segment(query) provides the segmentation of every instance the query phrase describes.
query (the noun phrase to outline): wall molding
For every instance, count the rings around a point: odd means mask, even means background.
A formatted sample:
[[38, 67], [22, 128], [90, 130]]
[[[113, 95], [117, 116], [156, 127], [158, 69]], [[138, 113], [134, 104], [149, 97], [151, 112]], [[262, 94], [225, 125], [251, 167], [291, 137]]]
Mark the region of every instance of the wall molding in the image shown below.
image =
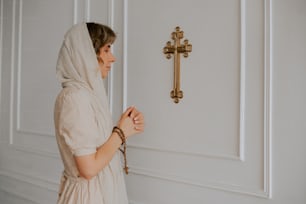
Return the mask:
[[[2, 63], [3, 47], [3, 22], [4, 14], [3, 16], [4, 8], [3, 10], [4, 4], [4, 0], [0, 0], [0, 82], [1, 80], [0, 87], [0, 113], [2, 113], [2, 66], [3, 62]], [[2, 114], [0, 116], [0, 121], [1, 125], [0, 126], [0, 131], [3, 128], [2, 123]], [[3, 139], [0, 135], [0, 143], [5, 141]]]
[[[22, 194], [22, 195], [19, 193], [17, 193], [13, 191], [9, 191], [4, 188], [1, 188], [0, 186], [0, 192], [2, 192], [6, 194], [10, 195], [18, 199], [22, 200], [26, 202], [30, 202], [34, 204], [40, 204], [38, 203], [32, 199], [32, 197]], [[0, 175], [1, 177], [1, 173]]]
[[143, 168], [136, 167], [129, 165], [130, 169], [129, 171], [130, 173], [138, 176], [142, 176], [160, 180], [172, 182], [200, 188], [206, 188], [221, 191], [235, 193], [239, 194], [252, 196], [262, 198], [269, 198], [269, 194], [268, 196], [266, 192], [264, 192], [245, 190], [243, 186], [233, 185], [228, 184], [224, 183], [220, 183], [207, 181], [203, 183], [202, 183], [188, 179], [182, 178], [175, 175], [171, 175], [148, 170]]
[[264, 191], [268, 197], [268, 198], [272, 198], [272, 124], [272, 98], [273, 94], [272, 85], [273, 74], [272, 70], [273, 66], [272, 61], [273, 51], [272, 41], [273, 43], [272, 36], [272, 0], [264, 0], [265, 10], [264, 12], [265, 16], [265, 34], [264, 38], [265, 42], [264, 53], [264, 72], [265, 78], [264, 83], [265, 81], [264, 88], [265, 86], [264, 95]]
[[[107, 86], [107, 91], [109, 103], [109, 106], [111, 113], [113, 109], [113, 99], [114, 87], [113, 83], [114, 83], [113, 69], [111, 69], [107, 78], [108, 88]], [[108, 5], [108, 17], [107, 21], [108, 25], [112, 28], [114, 28], [114, 0], [109, 0], [107, 1]], [[113, 53], [113, 45], [111, 48], [111, 49]]]
[[[55, 134], [47, 133], [36, 131], [24, 129], [22, 129], [19, 127], [18, 126], [15, 130], [17, 134], [18, 133], [28, 135], [34, 135], [46, 137], [55, 137]], [[20, 120], [19, 116], [18, 118], [17, 116], [18, 120]]]
[[[19, 11], [18, 9], [19, 14], [18, 31], [19, 29], [18, 36], [18, 42], [17, 61], [16, 59], [17, 65], [17, 102], [16, 127], [16, 129], [12, 131], [12, 139], [13, 137], [13, 132], [16, 131], [17, 133], [29, 135], [35, 135], [49, 137], [55, 137], [55, 133], [49, 133], [32, 130], [21, 128], [21, 122], [20, 109], [21, 101], [20, 97], [21, 93], [21, 60], [22, 38], [22, 0], [18, 0], [20, 1]], [[73, 18], [73, 24], [78, 23], [82, 18], [86, 21], [90, 21], [91, 17], [91, 0], [86, 0], [85, 2], [80, 0], [73, 0], [73, 11], [74, 9]], [[112, 28], [114, 24], [114, 0], [108, 0], [108, 23]], [[110, 78], [111, 78], [108, 82], [108, 91], [110, 95], [110, 99], [112, 98], [113, 90], [113, 85], [112, 87], [113, 78], [110, 72]], [[16, 19], [13, 20], [17, 25]], [[13, 138], [10, 142], [13, 143]], [[81, 9], [83, 5], [84, 9]]]
[[[171, 175], [170, 176], [138, 167], [131, 167], [130, 172], [133, 174], [143, 176], [179, 183], [195, 186], [202, 188], [207, 188], [248, 195], [267, 199], [272, 198], [272, 147], [272, 98], [272, 27], [272, 0], [263, 0], [264, 4], [264, 13], [265, 17], [264, 28], [265, 35], [264, 50], [264, 60], [265, 58], [264, 71], [265, 75], [264, 80], [264, 123], [264, 132], [263, 136], [264, 142], [263, 147], [264, 155], [263, 172], [264, 170], [263, 183], [263, 191], [258, 192], [245, 190], [241, 186], [241, 188], [234, 187], [228, 184], [212, 183], [200, 183], [188, 180]], [[245, 80], [246, 62], [246, 0], [240, 0], [240, 21], [241, 25], [240, 32], [241, 36], [240, 47], [240, 118], [239, 155], [237, 156], [220, 155], [172, 150], [149, 146], [141, 144], [127, 144], [130, 148], [146, 150], [147, 151], [164, 152], [178, 154], [185, 154], [193, 156], [235, 160], [244, 161], [245, 149], [245, 112], [246, 84]], [[127, 97], [128, 89], [127, 85], [128, 77], [128, 60], [127, 56], [128, 38], [128, 0], [123, 0], [123, 7], [124, 10], [123, 15], [124, 19], [123, 28], [123, 109], [126, 109], [127, 105]]]
[[[53, 133], [42, 132], [38, 131], [21, 128], [21, 86], [22, 54], [22, 41], [23, 29], [22, 31], [23, 23], [23, 0], [19, 0], [19, 5], [15, 4], [15, 8], [13, 22], [14, 31], [13, 32], [13, 39], [16, 40], [17, 48], [17, 52], [15, 49], [15, 44], [12, 43], [12, 49], [13, 47], [12, 56], [12, 63], [15, 62], [12, 66], [11, 95], [11, 104], [16, 105], [16, 113], [14, 113], [14, 107], [11, 107], [11, 125], [10, 144], [13, 144], [14, 133], [29, 135], [34, 135], [46, 137], [55, 137], [55, 134]], [[74, 22], [78, 13], [78, 0], [74, 0], [73, 9], [74, 7]], [[15, 27], [18, 27], [18, 37], [15, 31]], [[16, 12], [18, 8], [18, 14], [17, 12], [18, 19], [17, 23]], [[15, 81], [15, 74], [17, 75], [17, 79]], [[16, 100], [14, 97], [16, 90]], [[15, 83], [17, 87], [14, 86]], [[16, 2], [16, 0], [13, 1]], [[15, 71], [13, 71], [16, 70], [16, 74]]]
[[127, 75], [128, 65], [128, 59], [127, 55], [128, 51], [127, 52], [128, 44], [128, 0], [123, 0], [123, 88], [122, 86], [123, 92], [123, 101], [122, 106], [123, 104], [122, 110], [126, 110], [127, 106], [127, 85], [128, 77], [127, 79], [128, 73]]
[[[58, 192], [58, 188], [59, 184], [49, 180], [31, 176], [11, 171], [12, 170], [0, 170], [0, 178], [3, 177], [1, 178], [5, 177], [8, 178], [10, 182], [14, 183], [14, 181], [18, 183], [19, 184], [20, 182], [27, 186], [31, 185], [37, 188], [45, 190], [49, 192], [57, 194]], [[19, 190], [18, 192], [14, 189], [7, 189], [7, 187], [3, 186], [0, 185], [0, 191], [7, 193], [18, 199], [19, 199], [30, 202], [34, 204], [38, 203], [37, 201], [33, 199], [34, 197], [24, 193], [24, 192]]]
[[33, 185], [37, 187], [45, 189], [52, 192], [58, 192], [58, 189], [59, 183], [43, 178], [36, 177], [29, 175], [24, 174], [15, 172], [11, 170], [2, 170], [4, 169], [0, 170], [0, 177], [6, 177], [10, 179], [12, 179], [28, 184]]
[[55, 135], [51, 133], [47, 133], [30, 130], [28, 130], [21, 128], [21, 118], [20, 114], [21, 108], [21, 75], [22, 65], [21, 61], [22, 57], [22, 39], [23, 31], [22, 33], [23, 19], [23, 0], [13, 0], [12, 17], [12, 23], [11, 62], [11, 67], [10, 98], [10, 116], [9, 139], [9, 143], [11, 147], [18, 151], [29, 153], [51, 158], [60, 158], [58, 153], [45, 151], [42, 149], [35, 148], [28, 145], [26, 146], [18, 143], [18, 137], [27, 135], [43, 137], [50, 137], [55, 138]]
[[90, 13], [91, 5], [91, 0], [86, 0], [85, 3], [85, 8], [84, 6], [85, 12], [85, 17], [84, 15], [85, 21], [89, 21], [90, 19], [90, 15], [91, 11]]
[[78, 21], [77, 15], [78, 13], [78, 0], [73, 0], [73, 24], [76, 24]]
[[[3, 61], [2, 63], [3, 47], [3, 22], [4, 14], [3, 16], [4, 8], [3, 10], [4, 4], [4, 0], [0, 0], [0, 79], [2, 79], [2, 67]], [[0, 83], [0, 104], [1, 105], [2, 93], [2, 83]], [[1, 106], [0, 105], [0, 107], [1, 110]]]
[[245, 129], [246, 123], [245, 118], [246, 96], [246, 75], [245, 77], [246, 69], [246, 5], [245, 0], [240, 0], [240, 102], [239, 133], [239, 151], [238, 156], [241, 161], [244, 161], [245, 157]]
[[[22, 65], [21, 61], [22, 57], [22, 39], [23, 31], [22, 33], [23, 21], [23, 0], [13, 0], [12, 32], [12, 36], [11, 70], [11, 88], [10, 92], [11, 98], [10, 116], [11, 120], [10, 125], [10, 143], [16, 150], [29, 153], [41, 155], [53, 158], [59, 158], [59, 155], [53, 152], [49, 152], [28, 146], [21, 145], [14, 142], [14, 137], [30, 135], [33, 136], [45, 137], [49, 137], [54, 138], [56, 134], [43, 132], [22, 128], [21, 127], [21, 75]], [[89, 21], [91, 17], [91, 0], [86, 0], [85, 2], [80, 0], [73, 0], [73, 24], [78, 23], [82, 19], [86, 19], [86, 21]], [[114, 20], [114, 0], [108, 0], [108, 22], [113, 28]], [[110, 83], [111, 93], [113, 92], [111, 83]], [[16, 113], [15, 110], [15, 106], [16, 108]]]
[[21, 59], [22, 41], [22, 35], [23, 29], [22, 31], [23, 13], [23, 0], [19, 0], [20, 4], [19, 2], [18, 17], [18, 33], [17, 38], [18, 36], [17, 47], [17, 60], [15, 60], [17, 64], [16, 75], [17, 73], [16, 85], [17, 83], [16, 98], [16, 127], [18, 131], [20, 129], [21, 119], [20, 121], [21, 99], [21, 95], [20, 97], [21, 91], [21, 63], [22, 57]]
[[[80, 0], [73, 0], [73, 24], [76, 24], [83, 21], [89, 21], [90, 19], [90, 18], [91, 0], [84, 0], [86, 1]], [[83, 7], [83, 10], [80, 9]]]
[[[246, 5], [245, 0], [240, 0], [240, 61], [240, 102], [239, 119], [240, 117], [239, 126], [239, 139], [238, 143], [239, 143], [238, 155], [228, 155], [209, 153], [195, 153], [189, 152], [186, 154], [193, 155], [202, 155], [202, 157], [209, 157], [222, 158], [226, 160], [228, 159], [232, 160], [233, 159], [237, 160], [244, 161], [245, 153], [245, 110], [246, 104], [245, 106], [246, 90], [245, 76], [246, 64], [245, 66], [246, 58], [246, 16]], [[123, 108], [124, 111], [127, 107], [128, 83], [128, 59], [127, 55], [128, 43], [128, 0], [123, 0], [123, 7], [124, 11], [123, 14], [124, 18], [123, 29]], [[157, 147], [147, 147], [143, 144], [131, 144], [129, 145], [133, 148], [153, 149], [157, 151], [164, 152], [168, 152], [173, 150], [164, 149]], [[181, 151], [173, 151], [173, 153], [179, 152]]]
[[11, 146], [16, 150], [22, 152], [28, 153], [41, 156], [50, 158], [61, 159], [59, 152], [58, 153], [54, 152], [47, 151], [36, 148], [31, 147], [22, 145], [12, 144]]
[[129, 204], [142, 204], [144, 203], [139, 203], [132, 200], [129, 200]]
[[13, 134], [14, 116], [14, 88], [15, 88], [14, 84], [15, 80], [14, 81], [15, 73], [15, 49], [16, 31], [16, 27], [15, 29], [16, 23], [16, 0], [12, 0], [12, 32], [11, 51], [11, 70], [10, 93], [10, 118], [9, 137], [9, 143], [12, 144], [13, 144]]
[[197, 152], [180, 151], [173, 149], [165, 149], [159, 148], [143, 145], [137, 145], [127, 143], [129, 144], [127, 144], [128, 148], [129, 148], [141, 150], [147, 151], [160, 152], [171, 154], [181, 154], [195, 157], [199, 157], [203, 158], [203, 157], [207, 158], [222, 159], [237, 161], [241, 161], [239, 157], [235, 156], [218, 154], [207, 154], [203, 155], [203, 153]]
[[[13, 127], [11, 138], [11, 144], [13, 144], [13, 140], [14, 132], [16, 133], [25, 134], [37, 135], [41, 136], [54, 137], [54, 134], [35, 131], [23, 129], [21, 127], [21, 113], [20, 115], [21, 109], [21, 76], [22, 52], [21, 54], [22, 48], [22, 38], [23, 32], [22, 28], [23, 24], [23, 0], [19, 0], [19, 3], [18, 8], [15, 3], [16, 9], [15, 7], [16, 11], [18, 9], [17, 18], [18, 16], [18, 23], [16, 18], [12, 19], [14, 20], [13, 26], [18, 28], [18, 36], [15, 32], [15, 28], [13, 33], [14, 39], [15, 41], [17, 38], [17, 51], [14, 50], [14, 55], [12, 54], [14, 58], [14, 62], [17, 64], [14, 64], [14, 69], [16, 69], [17, 78], [15, 81], [15, 75], [14, 77], [15, 72], [12, 74], [13, 76], [12, 84], [16, 84], [16, 102], [13, 96], [11, 105], [16, 103], [16, 114], [12, 113], [16, 116], [15, 128]], [[13, 90], [11, 94], [11, 95], [15, 95], [15, 86], [13, 85]], [[11, 120], [15, 121], [13, 116]], [[13, 47], [15, 50], [15, 43]], [[17, 59], [16, 57], [17, 54]]]

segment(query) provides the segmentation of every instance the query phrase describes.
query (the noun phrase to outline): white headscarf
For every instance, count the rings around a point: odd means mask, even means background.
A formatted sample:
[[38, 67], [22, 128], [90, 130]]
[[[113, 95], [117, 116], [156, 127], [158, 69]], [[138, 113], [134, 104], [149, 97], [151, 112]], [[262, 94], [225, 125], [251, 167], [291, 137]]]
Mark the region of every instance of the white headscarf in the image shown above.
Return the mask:
[[112, 123], [111, 116], [108, 104], [107, 96], [105, 90], [104, 85], [99, 68], [97, 57], [87, 27], [86, 23], [81, 23], [76, 25], [75, 25], [65, 34], [64, 41], [60, 50], [56, 70], [56, 74], [58, 79], [61, 83], [63, 87], [70, 86], [83, 87], [87, 89], [91, 94], [92, 92], [94, 109], [100, 124], [102, 125], [104, 134], [104, 138], [106, 139], [110, 136], [112, 129]]

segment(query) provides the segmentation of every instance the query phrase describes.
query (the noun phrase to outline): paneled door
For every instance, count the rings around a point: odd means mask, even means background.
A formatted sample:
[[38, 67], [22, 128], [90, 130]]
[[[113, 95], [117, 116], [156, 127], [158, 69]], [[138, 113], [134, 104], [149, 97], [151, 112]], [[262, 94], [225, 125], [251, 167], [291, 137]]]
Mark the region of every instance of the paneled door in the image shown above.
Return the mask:
[[[129, 141], [128, 159], [131, 172], [127, 178], [128, 192], [132, 203], [156, 204], [211, 203], [226, 203], [226, 195], [235, 195], [256, 201], [260, 199], [267, 200], [271, 197], [270, 110], [270, 57], [269, 53], [270, 31], [270, 1], [218, 0], [189, 0], [156, 0], [152, 1], [128, 0], [123, 3], [124, 14], [123, 59], [123, 107], [134, 105], [144, 112], [146, 119], [146, 131], [140, 136], [135, 137]], [[174, 57], [167, 59], [162, 50], [168, 42], [174, 43], [170, 36], [178, 25], [184, 33], [182, 41], [187, 38], [193, 49], [187, 58], [180, 56], [180, 87], [183, 92], [183, 97], [177, 104], [169, 95], [173, 88], [174, 72]]]

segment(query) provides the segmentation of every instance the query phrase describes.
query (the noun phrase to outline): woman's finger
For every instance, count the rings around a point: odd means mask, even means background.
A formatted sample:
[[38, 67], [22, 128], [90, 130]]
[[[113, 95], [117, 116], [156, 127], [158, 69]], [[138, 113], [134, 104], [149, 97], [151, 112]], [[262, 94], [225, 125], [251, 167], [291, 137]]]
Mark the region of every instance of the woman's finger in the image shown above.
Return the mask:
[[133, 111], [134, 107], [129, 107], [123, 114], [124, 117], [127, 117], [131, 115]]

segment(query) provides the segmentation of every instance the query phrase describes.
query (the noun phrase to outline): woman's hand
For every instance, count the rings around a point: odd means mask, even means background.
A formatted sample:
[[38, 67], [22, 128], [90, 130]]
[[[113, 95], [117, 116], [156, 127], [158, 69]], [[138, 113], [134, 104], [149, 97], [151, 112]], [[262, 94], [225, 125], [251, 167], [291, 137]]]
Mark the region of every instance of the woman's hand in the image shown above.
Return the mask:
[[135, 134], [140, 133], [144, 131], [144, 118], [142, 113], [138, 111], [135, 107], [129, 107], [122, 115], [119, 121], [118, 122], [118, 127], [122, 129], [126, 137], [127, 138]]
[[[115, 153], [116, 153], [122, 142], [120, 138], [116, 135], [115, 137], [111, 137], [101, 146], [97, 150], [97, 152], [89, 155], [79, 156], [75, 156], [75, 160], [79, 171], [81, 176], [89, 180], [93, 177], [97, 175], [105, 166], [109, 164]], [[124, 133], [126, 138], [138, 133], [143, 132], [144, 128], [144, 118], [141, 112], [140, 112], [134, 107], [130, 107], [123, 113], [117, 125]]]

